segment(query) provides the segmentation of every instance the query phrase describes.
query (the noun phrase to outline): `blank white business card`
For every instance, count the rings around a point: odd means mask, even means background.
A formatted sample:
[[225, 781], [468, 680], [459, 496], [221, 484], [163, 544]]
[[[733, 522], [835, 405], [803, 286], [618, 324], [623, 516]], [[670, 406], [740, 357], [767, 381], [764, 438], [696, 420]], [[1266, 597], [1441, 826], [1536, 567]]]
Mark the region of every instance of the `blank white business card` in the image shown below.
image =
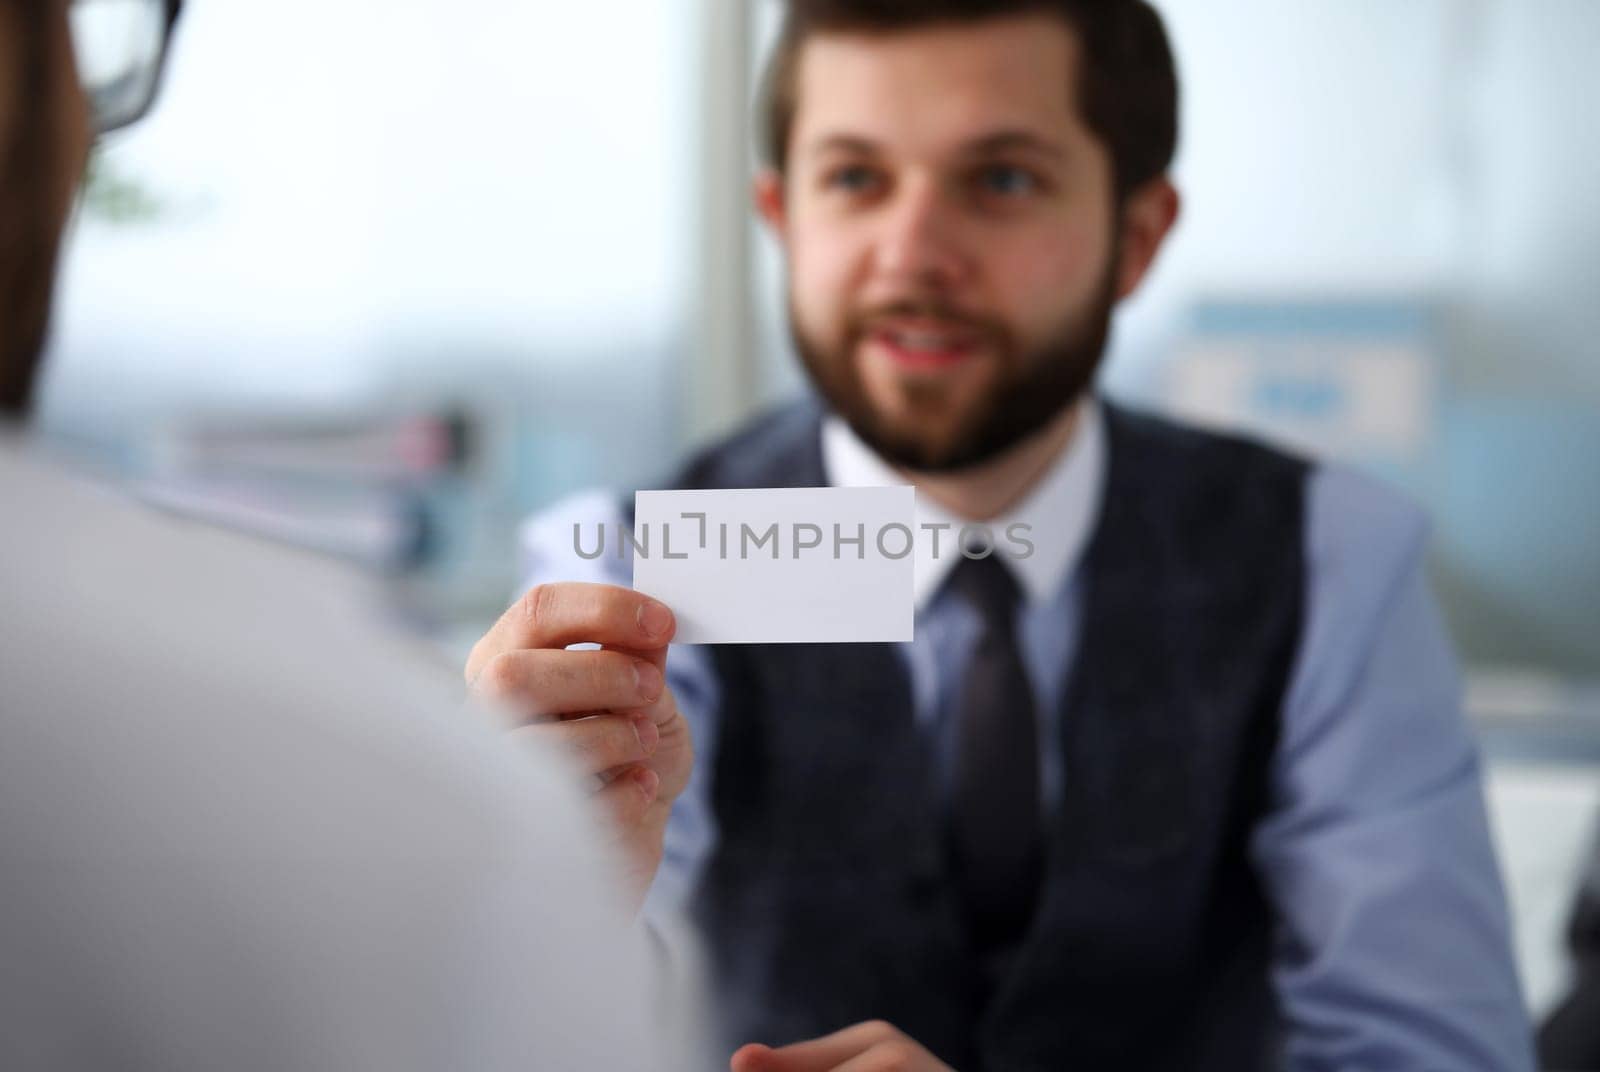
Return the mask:
[[900, 487], [637, 492], [632, 548], [635, 589], [664, 602], [677, 618], [676, 644], [898, 642], [912, 640], [914, 619], [913, 582], [915, 527], [914, 488]]

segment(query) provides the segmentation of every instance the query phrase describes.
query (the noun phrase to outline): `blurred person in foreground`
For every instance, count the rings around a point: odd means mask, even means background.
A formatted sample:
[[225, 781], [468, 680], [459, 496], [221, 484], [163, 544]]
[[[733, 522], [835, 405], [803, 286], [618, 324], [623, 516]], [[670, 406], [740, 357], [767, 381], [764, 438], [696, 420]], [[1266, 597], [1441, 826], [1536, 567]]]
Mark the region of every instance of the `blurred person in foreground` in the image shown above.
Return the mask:
[[[686, 783], [670, 764], [635, 855], [640, 875], [655, 875], [648, 910], [687, 906], [708, 944], [721, 1012], [736, 1071], [831, 1069], [1529, 1069], [1532, 1050], [1485, 813], [1478, 754], [1462, 718], [1457, 663], [1424, 576], [1425, 522], [1417, 509], [1351, 471], [1133, 413], [1094, 392], [1115, 309], [1146, 277], [1180, 212], [1170, 175], [1178, 128], [1178, 76], [1160, 17], [1141, 0], [791, 0], [767, 80], [765, 158], [754, 201], [786, 254], [791, 334], [819, 398], [767, 416], [691, 460], [669, 487], [917, 486], [916, 640], [904, 645], [734, 645], [676, 649], [650, 696], [692, 727], [702, 764]], [[517, 624], [604, 606], [602, 593], [570, 582], [627, 583], [624, 561], [579, 562], [571, 533], [623, 521], [624, 505], [608, 493], [552, 508], [527, 528], [529, 591], [475, 650], [467, 674], [541, 711], [604, 709], [613, 697], [577, 695], [549, 652], [521, 643]], [[966, 522], [1031, 525], [1032, 557], [955, 553], [955, 532]], [[597, 772], [626, 759], [590, 749]]]
[[[492, 726], [461, 719], [458, 691], [422, 651], [378, 629], [372, 591], [327, 564], [147, 512], [77, 478], [30, 441], [23, 426], [45, 332], [59, 239], [94, 130], [129, 122], [150, 102], [178, 5], [152, 0], [0, 0], [0, 444], [0, 593], [0, 1068], [13, 1072], [96, 1069], [207, 1070], [637, 1069], [674, 1067], [672, 1029], [662, 1032], [650, 954], [638, 946], [619, 879], [567, 771], [509, 744]], [[628, 782], [602, 800], [615, 817], [645, 809], [649, 794]]]

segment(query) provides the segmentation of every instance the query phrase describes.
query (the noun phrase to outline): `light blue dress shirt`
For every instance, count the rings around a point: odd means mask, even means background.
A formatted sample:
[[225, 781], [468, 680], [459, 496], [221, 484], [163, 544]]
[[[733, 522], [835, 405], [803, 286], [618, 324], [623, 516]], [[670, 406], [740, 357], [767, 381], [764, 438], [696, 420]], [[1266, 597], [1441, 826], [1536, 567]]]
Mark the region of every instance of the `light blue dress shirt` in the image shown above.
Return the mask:
[[[1250, 850], [1278, 919], [1272, 978], [1289, 1031], [1289, 1067], [1296, 1069], [1519, 1071], [1534, 1068], [1531, 1033], [1512, 957], [1504, 894], [1487, 827], [1478, 751], [1463, 718], [1459, 669], [1423, 569], [1427, 524], [1419, 511], [1380, 485], [1341, 466], [1314, 469], [1308, 489], [1306, 618], [1272, 770], [1273, 802], [1254, 833]], [[1098, 415], [1091, 409], [1074, 441], [1018, 514], [1032, 522], [1042, 561], [1023, 568], [1019, 633], [1024, 661], [1039, 700], [1042, 740], [1055, 740], [1062, 682], [1077, 648], [1081, 611], [1079, 552], [1091, 529], [1105, 463]], [[667, 677], [696, 740], [698, 759], [690, 785], [675, 806], [648, 912], [669, 915], [684, 906], [718, 838], [710, 791], [720, 717], [718, 683], [704, 649], [683, 646], [670, 653]], [[916, 638], [901, 648], [910, 670], [917, 718], [948, 762], [960, 672], [976, 639], [977, 623], [969, 608], [937, 588], [938, 572], [919, 547]], [[621, 520], [615, 497], [596, 494], [571, 499], [532, 520], [523, 531], [526, 582], [568, 579], [631, 585], [631, 565], [612, 556], [585, 563], [572, 552], [572, 526]], [[831, 422], [823, 451], [832, 484], [860, 484], [891, 472]], [[1063, 791], [1059, 757], [1047, 748], [1041, 754], [1042, 806], [1049, 808]], [[943, 516], [919, 497], [919, 520]]]

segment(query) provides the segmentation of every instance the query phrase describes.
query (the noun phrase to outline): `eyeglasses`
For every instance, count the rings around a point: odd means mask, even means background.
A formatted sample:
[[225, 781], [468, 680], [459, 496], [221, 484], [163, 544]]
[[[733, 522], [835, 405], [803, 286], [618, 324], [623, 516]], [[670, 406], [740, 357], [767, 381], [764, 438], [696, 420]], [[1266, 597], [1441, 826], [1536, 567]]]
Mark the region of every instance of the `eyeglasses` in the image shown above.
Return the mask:
[[141, 118], [150, 109], [160, 80], [169, 41], [182, 0], [71, 0], [69, 11], [73, 45], [79, 77], [89, 101], [95, 132], [100, 135], [126, 126]]

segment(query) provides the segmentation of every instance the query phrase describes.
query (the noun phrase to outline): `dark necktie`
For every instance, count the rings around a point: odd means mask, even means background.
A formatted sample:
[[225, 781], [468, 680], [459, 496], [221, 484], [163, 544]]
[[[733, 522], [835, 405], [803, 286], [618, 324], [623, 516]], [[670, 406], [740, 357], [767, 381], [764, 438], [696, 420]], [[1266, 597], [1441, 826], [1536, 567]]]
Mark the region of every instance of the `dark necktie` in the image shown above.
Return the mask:
[[1023, 667], [1014, 625], [1020, 595], [1015, 579], [997, 556], [960, 562], [949, 581], [954, 591], [978, 612], [983, 627], [962, 679], [956, 712], [957, 747], [952, 808], [952, 841], [958, 880], [978, 942], [987, 952], [1003, 949], [1019, 938], [1029, 922], [1039, 882], [1040, 812], [1038, 735], [1033, 696]]

